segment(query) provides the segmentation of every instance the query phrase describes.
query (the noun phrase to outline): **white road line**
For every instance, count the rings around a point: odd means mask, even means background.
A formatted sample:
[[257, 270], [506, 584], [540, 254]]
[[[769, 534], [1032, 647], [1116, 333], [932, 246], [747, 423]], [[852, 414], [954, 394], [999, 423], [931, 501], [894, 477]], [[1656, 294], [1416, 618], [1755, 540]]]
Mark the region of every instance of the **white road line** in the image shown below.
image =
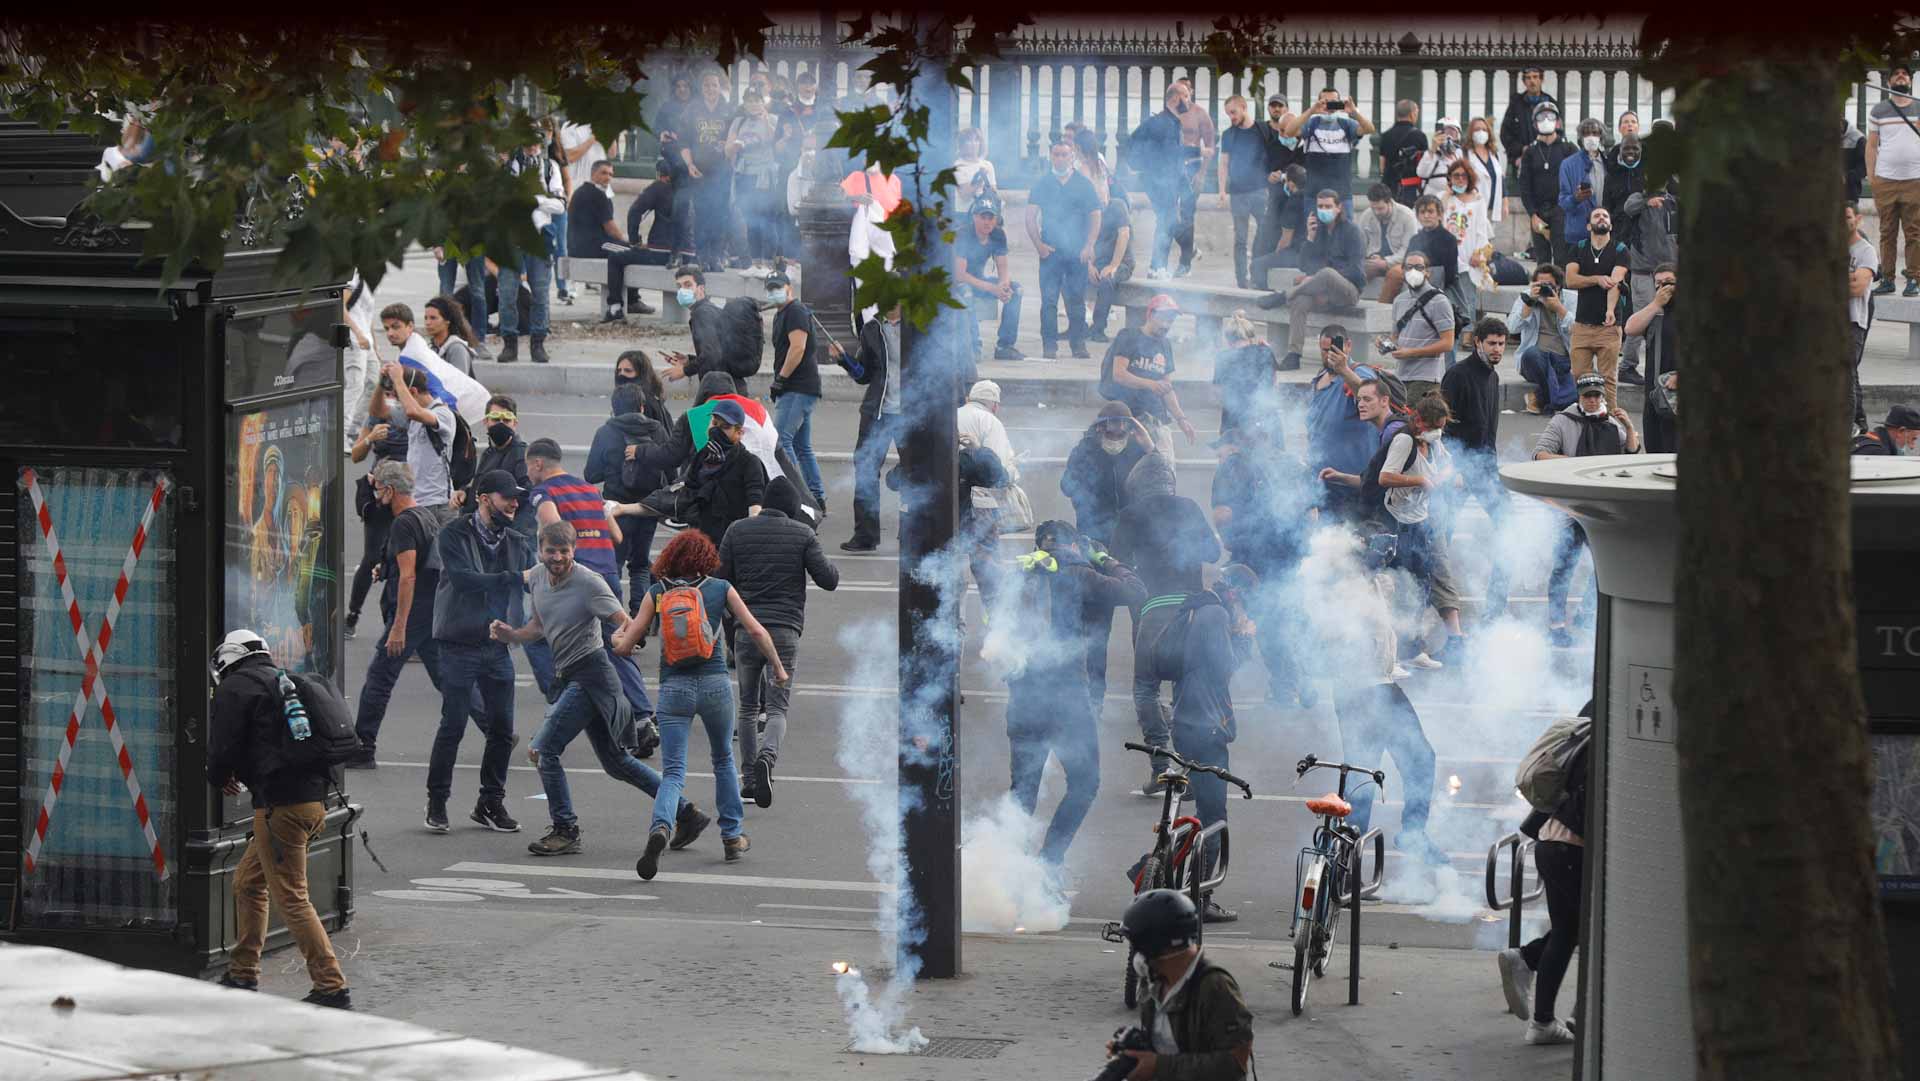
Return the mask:
[[[886, 894], [893, 892], [893, 887], [873, 882], [843, 881], [661, 871], [651, 882], [755, 888]], [[554, 877], [622, 881], [638, 881], [633, 868], [602, 868], [546, 865], [540, 866], [478, 862], [462, 862], [445, 868], [449, 874], [485, 873], [524, 877]]]
[[[758, 903], [755, 907], [759, 909], [828, 912], [849, 914], [878, 915], [880, 910], [854, 907], [777, 903]], [[1082, 917], [1069, 917], [1069, 923], [1092, 926], [1105, 926], [1110, 920]]]
[[[877, 779], [801, 776], [781, 774], [775, 778], [778, 783], [796, 782], [807, 783], [864, 785], [876, 785], [884, 783]], [[377, 760], [380, 767], [428, 768], [429, 763], [382, 760]], [[530, 766], [508, 766], [510, 772], [537, 773], [537, 768]], [[687, 771], [688, 778], [713, 779], [714, 773]], [[481, 768], [479, 764], [456, 763], [454, 769], [477, 770]], [[600, 771], [583, 767], [572, 772], [593, 774]]]

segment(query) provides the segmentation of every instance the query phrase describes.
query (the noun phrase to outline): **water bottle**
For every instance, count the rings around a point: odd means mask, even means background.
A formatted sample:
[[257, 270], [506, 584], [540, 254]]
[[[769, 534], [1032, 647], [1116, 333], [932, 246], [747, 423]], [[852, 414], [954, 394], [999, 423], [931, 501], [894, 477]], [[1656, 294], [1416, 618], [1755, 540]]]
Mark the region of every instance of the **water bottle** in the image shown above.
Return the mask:
[[283, 707], [291, 738], [296, 741], [301, 741], [309, 738], [311, 734], [310, 724], [304, 705], [298, 696], [295, 686], [286, 673], [283, 671], [278, 674], [278, 685], [283, 698]]

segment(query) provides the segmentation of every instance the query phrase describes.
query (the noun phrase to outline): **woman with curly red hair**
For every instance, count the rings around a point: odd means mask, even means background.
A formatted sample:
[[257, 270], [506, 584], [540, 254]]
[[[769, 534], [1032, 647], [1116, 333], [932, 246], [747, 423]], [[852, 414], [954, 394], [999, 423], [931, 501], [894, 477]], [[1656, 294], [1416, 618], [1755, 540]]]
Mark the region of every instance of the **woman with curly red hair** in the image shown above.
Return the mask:
[[736, 861], [750, 849], [742, 829], [743, 807], [739, 771], [733, 758], [734, 692], [727, 668], [720, 613], [729, 612], [771, 662], [774, 683], [784, 684], [789, 679], [772, 639], [729, 582], [711, 576], [721, 563], [716, 549], [708, 535], [689, 528], [665, 545], [652, 567], [654, 580], [631, 621], [614, 637], [615, 652], [629, 656], [643, 636], [659, 621], [661, 662], [656, 708], [661, 737], [662, 775], [647, 844], [635, 868], [643, 881], [656, 876], [660, 856], [674, 837], [674, 816], [684, 784], [692, 718], [698, 714], [707, 734], [716, 781], [716, 799], [726, 861]]

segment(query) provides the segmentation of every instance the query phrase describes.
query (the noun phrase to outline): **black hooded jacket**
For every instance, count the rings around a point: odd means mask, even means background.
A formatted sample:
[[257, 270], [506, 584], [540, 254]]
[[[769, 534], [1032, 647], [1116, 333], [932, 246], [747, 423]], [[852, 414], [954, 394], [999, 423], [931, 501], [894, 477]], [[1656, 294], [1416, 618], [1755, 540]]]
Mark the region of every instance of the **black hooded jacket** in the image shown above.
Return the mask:
[[272, 659], [261, 653], [244, 658], [226, 670], [214, 694], [208, 736], [208, 782], [217, 789], [236, 778], [249, 788], [255, 809], [323, 801], [330, 782], [329, 774], [320, 770], [306, 774], [287, 769], [265, 774], [263, 764], [270, 749], [280, 744], [280, 727], [286, 724], [283, 700], [279, 691]]
[[717, 576], [731, 583], [762, 625], [787, 627], [799, 632], [803, 630], [808, 575], [823, 590], [836, 590], [840, 577], [837, 567], [828, 560], [813, 530], [797, 519], [800, 504], [792, 484], [783, 477], [770, 481], [761, 514], [732, 523], [719, 544], [720, 567]]
[[[634, 459], [626, 461], [621, 467], [623, 484], [630, 490], [634, 490], [649, 473], [671, 477], [693, 458], [694, 442], [687, 417], [684, 413], [674, 421], [669, 438], [661, 443], [641, 445]], [[727, 374], [716, 372], [701, 376], [694, 405], [699, 406], [714, 397], [735, 393], [733, 377]], [[654, 489], [650, 488], [642, 491], [641, 496]]]
[[1100, 422], [1095, 422], [1070, 452], [1059, 486], [1075, 509], [1077, 531], [1111, 545], [1125, 497], [1126, 477], [1147, 452], [1133, 439], [1117, 454], [1107, 454], [1101, 445]]
[[1111, 555], [1134, 568], [1149, 597], [1203, 590], [1201, 566], [1219, 560], [1222, 548], [1205, 512], [1194, 500], [1177, 495], [1174, 469], [1164, 456], [1154, 453], [1143, 456], [1129, 473], [1125, 482], [1126, 504], [1120, 513], [1110, 549]]
[[661, 423], [643, 412], [645, 393], [636, 383], [617, 388], [613, 396], [615, 414], [595, 432], [583, 473], [585, 482], [603, 484], [603, 493], [609, 499], [625, 502], [637, 501], [658, 487], [660, 483], [644, 484], [649, 478], [643, 474], [635, 478], [643, 484], [629, 487], [624, 478], [625, 447], [668, 442], [668, 432]]

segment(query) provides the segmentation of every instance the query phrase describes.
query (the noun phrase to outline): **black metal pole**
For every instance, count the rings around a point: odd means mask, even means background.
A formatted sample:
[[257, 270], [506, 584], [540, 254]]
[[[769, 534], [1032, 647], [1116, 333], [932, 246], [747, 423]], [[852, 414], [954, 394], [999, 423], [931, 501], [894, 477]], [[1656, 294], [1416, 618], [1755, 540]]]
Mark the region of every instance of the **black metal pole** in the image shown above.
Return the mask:
[[[901, 718], [899, 785], [908, 888], [921, 916], [922, 936], [899, 935], [902, 964], [917, 956], [923, 977], [950, 978], [961, 972], [957, 600], [962, 594], [961, 562], [947, 557], [958, 527], [956, 410], [963, 396], [956, 346], [961, 337], [955, 312], [944, 309], [923, 333], [903, 320], [903, 399], [910, 427], [899, 446], [903, 484], [900, 522], [899, 607]], [[914, 84], [915, 97], [930, 108], [927, 146], [906, 189], [916, 212], [938, 197], [927, 188], [934, 175], [951, 163], [954, 152], [955, 96], [945, 77], [945, 57], [951, 48], [950, 24], [929, 18], [916, 29], [932, 53]], [[922, 219], [915, 241], [928, 266], [945, 266], [950, 261], [941, 223]], [[955, 598], [953, 607], [942, 613], [942, 597]]]
[[1357, 845], [1352, 851], [1351, 872], [1352, 877], [1350, 899], [1351, 919], [1350, 938], [1349, 1005], [1359, 1005], [1361, 918], [1361, 896], [1364, 886], [1364, 851]]

